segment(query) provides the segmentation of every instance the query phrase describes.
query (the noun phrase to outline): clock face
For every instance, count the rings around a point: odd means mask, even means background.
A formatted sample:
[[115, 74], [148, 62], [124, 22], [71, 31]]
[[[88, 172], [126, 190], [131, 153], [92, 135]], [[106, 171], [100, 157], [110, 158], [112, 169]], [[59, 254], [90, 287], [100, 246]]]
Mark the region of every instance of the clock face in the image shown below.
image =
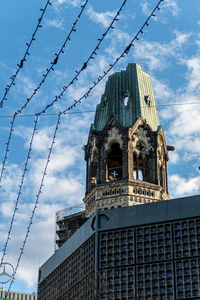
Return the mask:
[[0, 282], [1, 284], [5, 284], [9, 282], [13, 277], [14, 273], [14, 267], [9, 263], [4, 263], [0, 264]]

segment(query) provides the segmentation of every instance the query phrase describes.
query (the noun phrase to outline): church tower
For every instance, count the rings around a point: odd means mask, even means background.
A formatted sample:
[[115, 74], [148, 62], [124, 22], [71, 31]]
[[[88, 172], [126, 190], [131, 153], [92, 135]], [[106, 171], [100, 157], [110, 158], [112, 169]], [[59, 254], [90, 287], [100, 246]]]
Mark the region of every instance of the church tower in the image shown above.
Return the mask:
[[91, 300], [95, 299], [132, 300], [169, 300], [200, 299], [200, 279], [199, 275], [200, 263], [200, 224], [199, 207], [200, 195], [164, 201], [169, 199], [167, 177], [167, 171], [168, 151], [175, 148], [166, 145], [164, 132], [159, 122], [150, 76], [142, 71], [141, 67], [135, 64], [129, 64], [126, 70], [111, 75], [107, 82], [105, 91], [97, 108], [94, 122], [91, 126], [87, 144], [85, 148], [85, 157], [87, 164], [87, 179], [86, 194], [84, 199], [85, 209], [82, 215], [77, 212], [71, 215], [67, 211], [58, 221], [60, 240], [67, 231], [65, 242], [61, 241], [57, 244], [60, 248], [40, 267], [38, 279], [38, 300]]
[[142, 70], [140, 66], [136, 64], [129, 64], [125, 70], [113, 74], [109, 78], [106, 84], [105, 91], [101, 98], [101, 102], [97, 105], [95, 118], [94, 122], [91, 126], [87, 144], [84, 148], [85, 152], [85, 159], [87, 163], [86, 176], [86, 194], [84, 200], [86, 211], [86, 217], [90, 217], [95, 211], [155, 202], [169, 199], [167, 172], [168, 151], [174, 148], [166, 145], [163, 128], [160, 124], [150, 76]]

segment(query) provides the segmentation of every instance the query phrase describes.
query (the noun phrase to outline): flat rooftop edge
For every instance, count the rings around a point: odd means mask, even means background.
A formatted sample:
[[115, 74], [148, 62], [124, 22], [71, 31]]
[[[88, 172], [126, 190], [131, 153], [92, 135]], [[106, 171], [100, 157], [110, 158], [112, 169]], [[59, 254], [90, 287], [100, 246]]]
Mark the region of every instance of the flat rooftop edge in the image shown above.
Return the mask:
[[[200, 195], [198, 195], [185, 197], [145, 204], [132, 206], [106, 210], [97, 212], [93, 215], [70, 237], [39, 269], [39, 279], [38, 283], [42, 282], [47, 276], [51, 273], [96, 232], [99, 231], [110, 230], [129, 227], [140, 226], [156, 223], [166, 222], [176, 220], [196, 217], [200, 217]], [[99, 219], [99, 224], [97, 229], [97, 216]]]

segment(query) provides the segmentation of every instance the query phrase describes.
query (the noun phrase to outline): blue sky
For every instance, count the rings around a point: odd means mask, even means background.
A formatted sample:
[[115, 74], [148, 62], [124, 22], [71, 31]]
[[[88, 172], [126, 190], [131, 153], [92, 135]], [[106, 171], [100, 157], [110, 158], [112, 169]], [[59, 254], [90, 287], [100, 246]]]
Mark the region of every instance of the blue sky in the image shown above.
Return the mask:
[[[200, 164], [200, 84], [200, 15], [199, 0], [170, 0], [161, 5], [161, 10], [154, 19], [150, 21], [150, 27], [144, 31], [144, 35], [128, 55], [120, 61], [110, 73], [124, 69], [128, 63], [136, 62], [141, 65], [143, 70], [151, 75], [160, 121], [164, 128], [167, 144], [175, 146], [176, 150], [170, 154], [170, 160], [168, 164], [170, 197], [174, 198], [197, 194], [200, 190], [200, 172], [197, 168]], [[71, 114], [62, 117], [47, 174], [29, 238], [12, 289], [17, 291], [30, 292], [36, 290], [37, 268], [54, 252], [55, 224], [55, 211], [80, 203], [84, 196], [85, 186], [85, 165], [82, 147], [86, 144], [89, 128], [94, 116], [94, 110], [104, 90], [106, 78], [91, 93], [89, 97], [76, 107]], [[2, 180], [0, 211], [0, 250], [5, 242], [10, 220], [16, 200], [21, 177], [33, 127], [34, 114], [40, 111], [62, 91], [62, 87], [68, 84], [75, 74], [75, 70], [79, 70], [97, 44], [97, 40], [104, 32], [122, 3], [120, 0], [111, 1], [103, 0], [99, 1], [89, 0], [87, 5], [76, 27], [78, 31], [72, 33], [71, 42], [67, 44], [65, 54], [61, 55], [54, 71], [49, 76], [39, 91], [15, 122], [8, 158]], [[61, 47], [80, 11], [79, 6], [84, 3], [78, 0], [52, 0], [52, 6], [48, 6], [38, 32], [30, 50], [30, 54], [8, 95], [3, 107], [0, 111], [0, 161], [2, 162], [8, 137], [12, 113], [23, 105], [41, 80], [42, 76]], [[154, 0], [127, 0], [118, 21], [107, 36], [94, 59], [88, 65], [87, 69], [80, 75], [79, 80], [66, 91], [63, 98], [48, 110], [48, 114], [55, 114], [67, 107], [86, 92], [88, 88], [108, 67], [125, 48], [158, 2]], [[24, 0], [14, 1], [0, 1], [0, 38], [1, 42], [0, 59], [0, 96], [2, 100], [5, 86], [10, 82], [10, 78], [15, 72], [33, 32], [46, 1], [36, 0]], [[5, 260], [15, 265], [18, 257], [33, 205], [41, 180], [57, 117], [56, 115], [45, 115], [40, 117], [27, 172], [11, 237], [8, 246]]]

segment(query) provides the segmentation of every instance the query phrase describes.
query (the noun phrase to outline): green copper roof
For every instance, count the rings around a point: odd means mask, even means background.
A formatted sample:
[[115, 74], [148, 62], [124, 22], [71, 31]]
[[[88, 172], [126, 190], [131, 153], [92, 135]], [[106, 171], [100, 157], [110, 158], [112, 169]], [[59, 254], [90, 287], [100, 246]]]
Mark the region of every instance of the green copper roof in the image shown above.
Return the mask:
[[93, 126], [92, 124], [94, 130], [102, 131], [109, 120], [113, 115], [122, 127], [132, 127], [133, 125], [140, 116], [146, 119], [147, 124], [149, 124], [153, 131], [157, 131], [160, 124], [159, 121], [154, 95], [150, 76], [147, 73], [143, 72], [140, 66], [136, 64], [129, 64], [126, 69], [111, 75], [106, 83], [105, 90], [104, 94], [102, 95], [100, 104], [97, 104], [95, 118]]

